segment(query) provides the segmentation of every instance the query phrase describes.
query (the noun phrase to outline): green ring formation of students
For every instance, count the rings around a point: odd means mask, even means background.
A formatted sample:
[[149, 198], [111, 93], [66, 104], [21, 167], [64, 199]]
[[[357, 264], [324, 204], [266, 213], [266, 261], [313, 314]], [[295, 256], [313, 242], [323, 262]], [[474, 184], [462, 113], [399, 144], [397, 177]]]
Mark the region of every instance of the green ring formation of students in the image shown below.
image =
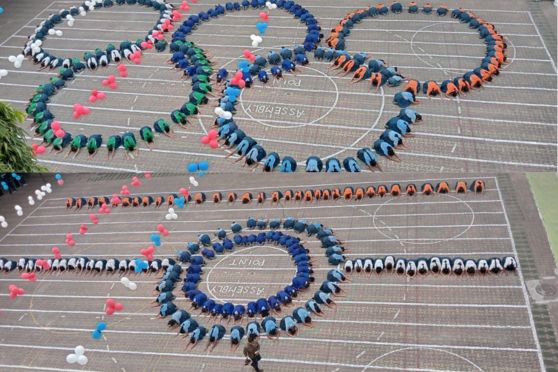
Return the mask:
[[387, 185], [352, 186], [300, 190], [294, 190], [272, 191], [269, 195], [265, 192], [259, 192], [255, 195], [251, 192], [246, 192], [239, 195], [234, 192], [223, 193], [215, 191], [208, 200], [206, 193], [200, 191], [186, 197], [178, 194], [158, 195], [149, 195], [123, 196], [115, 200], [108, 196], [74, 197], [67, 198], [65, 203], [67, 208], [80, 209], [84, 207], [92, 208], [99, 207], [103, 204], [108, 204], [114, 207], [145, 207], [152, 206], [159, 207], [164, 205], [182, 208], [188, 203], [201, 204], [209, 200], [215, 203], [226, 202], [239, 202], [247, 204], [255, 200], [259, 205], [270, 199], [272, 203], [282, 201], [304, 201], [309, 202], [325, 200], [360, 200], [366, 197], [371, 198], [378, 196], [382, 197], [387, 196], [397, 197], [404, 195], [411, 196], [421, 194], [425, 195], [444, 194], [452, 192], [459, 193], [475, 192], [480, 193], [485, 190], [485, 182], [481, 179], [476, 179], [469, 183], [465, 180], [456, 180], [453, 186], [447, 181], [440, 181], [436, 183], [424, 182], [419, 188], [413, 183], [406, 184], [404, 188], [398, 183]]
[[[49, 34], [49, 30], [53, 29], [69, 16], [73, 17], [91, 11], [88, 5], [84, 3], [80, 6], [73, 6], [68, 9], [64, 9], [50, 16], [39, 24], [34, 33], [28, 37], [28, 41], [21, 54], [32, 59], [34, 63], [39, 64], [44, 68], [59, 68], [72, 69], [75, 74], [88, 68], [94, 70], [98, 67], [107, 67], [111, 62], [118, 63], [123, 61], [136, 51], [144, 50], [141, 44], [145, 41], [153, 43], [157, 51], [161, 52], [165, 50], [167, 45], [165, 40], [159, 40], [155, 35], [159, 32], [166, 32], [170, 30], [166, 25], [172, 24], [172, 5], [163, 0], [100, 0], [95, 3], [94, 8], [109, 8], [115, 5], [133, 5], [138, 4], [159, 11], [160, 17], [154, 27], [149, 31], [144, 40], [139, 39], [135, 42], [122, 41], [118, 48], [112, 44], [108, 44], [105, 50], [98, 48], [93, 52], [85, 52], [83, 59], [60, 57], [56, 56], [44, 48], [42, 44]], [[40, 46], [32, 45], [38, 41], [42, 41]]]

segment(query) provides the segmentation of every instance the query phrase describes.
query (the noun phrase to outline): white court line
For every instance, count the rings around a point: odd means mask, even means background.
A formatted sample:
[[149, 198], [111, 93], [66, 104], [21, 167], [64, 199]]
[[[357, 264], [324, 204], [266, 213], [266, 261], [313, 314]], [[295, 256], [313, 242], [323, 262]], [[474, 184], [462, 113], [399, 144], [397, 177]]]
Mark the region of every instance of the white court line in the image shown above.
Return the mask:
[[552, 58], [551, 54], [548, 49], [536, 24], [534, 20], [530, 11], [529, 10], [528, 14], [531, 21], [536, 31], [537, 35], [541, 42], [545, 50], [550, 62], [553, 67], [555, 72], [557, 72], [557, 68], [553, 59]]
[[[353, 282], [349, 283], [343, 283], [343, 287], [393, 287], [428, 288], [448, 288], [471, 289], [521, 289], [522, 285], [459, 285], [437, 284], [420, 284], [406, 283], [402, 284], [388, 283], [358, 283]], [[41, 274], [39, 282], [52, 283], [66, 283], [103, 284], [121, 283], [120, 280], [102, 280], [50, 279], [45, 279], [45, 274]], [[254, 282], [229, 282], [211, 281], [211, 285], [219, 284], [236, 285], [254, 285]], [[25, 279], [13, 278], [0, 279], [0, 282], [29, 282]], [[262, 282], [258, 281], [257, 285], [286, 285], [286, 283], [278, 282]], [[135, 283], [146, 284], [155, 284], [159, 283], [159, 280], [150, 281], [134, 280]], [[285, 255], [272, 255], [277, 256], [285, 257]], [[247, 254], [242, 256], [248, 257], [251, 255]], [[317, 321], [326, 321], [321, 319], [317, 319]], [[452, 326], [452, 324], [448, 324], [447, 326]], [[490, 327], [489, 325], [485, 325], [485, 327]], [[468, 325], [463, 325], [461, 326], [465, 327]], [[430, 324], [433, 326], [437, 324]], [[237, 255], [239, 258], [241, 255]], [[67, 255], [63, 257], [68, 257]], [[145, 314], [149, 315], [153, 314]]]
[[[108, 242], [97, 242], [81, 243], [82, 246], [100, 246], [105, 245], [109, 246], [114, 245], [135, 245], [142, 244], [139, 242], [117, 242], [112, 241]], [[41, 243], [19, 244], [0, 244], [0, 246], [9, 247], [23, 247], [46, 246], [60, 245], [62, 243], [56, 242], [52, 243]], [[393, 242], [393, 239], [360, 239], [358, 240], [344, 240], [344, 243], [356, 243], [363, 242], [361, 243], [384, 242]], [[472, 241], [495, 240], [509, 240], [509, 237], [497, 238], [489, 237], [491, 238], [456, 238], [451, 241]], [[405, 241], [431, 241], [436, 240], [436, 238], [406, 238]], [[165, 241], [164, 244], [184, 244], [184, 241]], [[310, 241], [305, 244], [316, 244], [321, 243], [318, 241]]]
[[[378, 214], [375, 216], [379, 218], [404, 217], [413, 217], [436, 216], [465, 215], [469, 215], [469, 212], [450, 212], [446, 213], [422, 213], [400, 214]], [[160, 219], [158, 220], [146, 220], [122, 221], [100, 222], [96, 225], [109, 225], [132, 224], [155, 224], [160, 223]], [[358, 215], [355, 216], [349, 215], [347, 216], [324, 216], [319, 218], [320, 222], [324, 220], [333, 219], [337, 220], [342, 219], [350, 219], [354, 218], [359, 219], [368, 219], [370, 216]], [[35, 224], [21, 224], [20, 227], [58, 226], [75, 226], [76, 222], [68, 223], [59, 223]], [[189, 224], [196, 223], [223, 222], [231, 222], [231, 219], [214, 219], [210, 220], [192, 220], [188, 221]], [[183, 224], [186, 222], [177, 220], [165, 221], [165, 225], [179, 224]], [[504, 212], [475, 212], [475, 215], [492, 214], [500, 215]], [[43, 209], [50, 208], [66, 208], [64, 207], [43, 207]]]
[[[256, 211], [260, 212], [271, 211], [277, 211], [279, 207], [261, 207], [259, 208], [233, 208], [214, 210], [193, 210], [190, 208], [181, 209], [180, 213], [205, 213], [240, 212], [247, 212]], [[293, 210], [297, 211], [303, 209], [319, 209], [342, 208], [355, 206], [360, 207], [380, 206], [385, 203], [352, 203], [354, 204], [332, 205], [319, 205], [313, 206], [301, 205], [292, 207], [282, 206], [282, 211]], [[420, 205], [453, 204], [460, 204], [464, 201], [458, 201], [450, 200], [448, 201], [422, 201]], [[114, 214], [123, 215], [154, 213], [164, 213], [165, 209], [149, 211], [142, 210], [133, 212], [117, 212]], [[467, 203], [490, 203], [499, 202], [498, 199], [467, 200]], [[56, 214], [54, 215], [45, 215], [35, 216], [32, 218], [68, 217], [68, 214]], [[416, 202], [404, 202], [391, 205], [393, 206], [416, 205]], [[196, 204], [191, 204], [194, 209]], [[126, 208], [121, 208], [122, 210], [126, 210]], [[295, 187], [293, 186], [284, 186], [287, 187]], [[65, 199], [57, 199], [59, 200], [66, 200]], [[86, 209], [85, 212], [89, 213]]]
[[[476, 60], [481, 59], [482, 56], [451, 55], [441, 54], [417, 54], [423, 56], [429, 56], [443, 58], [449, 58], [472, 59]], [[58, 37], [55, 39], [62, 41], [89, 41], [113, 43], [121, 42], [121, 40], [90, 39], [73, 38]], [[229, 47], [246, 48], [246, 45], [225, 45], [215, 44], [197, 43], [198, 46], [203, 47]], [[86, 52], [90, 50], [84, 49], [60, 48], [48, 48], [49, 51], [57, 51]], [[535, 62], [552, 62], [547, 59], [517, 58], [514, 58], [514, 61]], [[410, 53], [390, 52], [378, 52], [376, 53], [384, 55], [407, 56], [413, 56], [415, 55]], [[3, 45], [2, 48], [12, 48], [21, 49], [21, 46]], [[12, 38], [20, 38], [27, 39], [27, 36], [19, 36], [17, 35]], [[382, 30], [387, 32], [398, 31], [402, 31], [400, 30]], [[348, 52], [353, 53], [357, 51], [347, 50]], [[428, 31], [432, 32], [439, 33], [436, 31]], [[231, 26], [229, 25], [220, 25], [223, 26]], [[278, 29], [278, 26], [273, 27]], [[535, 37], [537, 35], [530, 35]], [[369, 30], [373, 31], [375, 30], [371, 29]], [[406, 32], [412, 32], [411, 30]], [[264, 47], [262, 47], [268, 49], [270, 48]], [[426, 31], [420, 31], [423, 32], [428, 32]]]
[[[364, 301], [342, 300], [336, 300], [336, 304], [354, 304], [373, 305], [421, 307], [433, 307], [466, 308], [490, 308], [507, 309], [524, 308], [528, 307], [527, 305], [511, 304], [489, 304], [483, 303], [479, 304], [467, 303], [438, 303], [416, 302], [400, 302], [378, 301]], [[72, 299], [106, 299], [107, 295], [100, 295], [96, 296], [92, 295], [70, 295], [66, 294], [60, 295], [38, 294], [24, 294], [24, 298], [49, 298]], [[121, 299], [130, 301], [135, 300], [153, 300], [155, 297], [135, 296], [122, 296], [112, 295], [111, 298], [116, 299]], [[226, 301], [249, 302], [255, 299], [223, 298], [219, 300]], [[190, 299], [178, 297], [173, 302], [190, 302]], [[293, 299], [292, 303], [306, 303], [306, 300], [301, 300]], [[9, 294], [0, 293], [0, 297], [9, 297]], [[287, 269], [292, 271], [294, 266]], [[214, 267], [211, 269], [219, 269], [219, 267]], [[327, 272], [332, 268], [326, 268]], [[255, 270], [255, 268], [246, 268], [249, 269]]]
[[[351, 42], [368, 43], [409, 44], [409, 42], [397, 40], [357, 39], [350, 38]], [[62, 27], [55, 28], [61, 30], [92, 31], [105, 32], [107, 29], [97, 28]], [[418, 41], [413, 44], [426, 45], [439, 45], [448, 46], [448, 43], [444, 42]], [[470, 43], [458, 43], [452, 42], [451, 45], [481, 47], [485, 47], [486, 45], [480, 42], [476, 44]], [[246, 38], [246, 34], [233, 34], [227, 33], [225, 34], [220, 34], [220, 37]], [[521, 45], [513, 45], [517, 49], [544, 49], [544, 47]], [[294, 38], [291, 36], [266, 36], [266, 39], [281, 39], [290, 41]], [[145, 32], [145, 30], [118, 30], [111, 28], [111, 32], [120, 32], [124, 33], [135, 32]], [[215, 33], [201, 33], [196, 31], [195, 36], [208, 36], [215, 37]], [[120, 20], [97, 19], [88, 21], [109, 22], [120, 22]], [[234, 15], [235, 18], [255, 18], [252, 16], [246, 16]], [[25, 26], [25, 28], [35, 29], [35, 26]], [[16, 35], [19, 37], [27, 37], [27, 35]], [[283, 18], [279, 16], [274, 16], [274, 19]], [[417, 19], [412, 22], [422, 22]], [[523, 25], [531, 25], [530, 23], [526, 23]], [[397, 20], [397, 21], [408, 22], [403, 20]], [[142, 21], [131, 21], [134, 22], [144, 22]], [[431, 23], [430, 21], [424, 21], [421, 21]], [[89, 41], [94, 39], [85, 39]], [[320, 18], [324, 20], [328, 18]], [[446, 23], [454, 23], [449, 21]], [[291, 19], [291, 17], [285, 17]], [[84, 19], [80, 19], [81, 22]], [[513, 25], [517, 25], [514, 22]]]
[[526, 305], [530, 321], [532, 332], [532, 336], [536, 346], [539, 363], [542, 372], [545, 370], [541, 347], [538, 338], [532, 312], [528, 294], [527, 293], [525, 282], [521, 268], [521, 263], [518, 256], [508, 216], [507, 215], [507, 210], [505, 206], [497, 177], [495, 180], [498, 189], [499, 197], [502, 208], [502, 210], [506, 212], [505, 215], [506, 222], [508, 226], [508, 235], [510, 239], [512, 247], [518, 267], [517, 271], [523, 290], [524, 301]]
[[[504, 227], [508, 225], [504, 224], [467, 224], [463, 225], [457, 224], [459, 225], [415, 225], [417, 226], [409, 225], [401, 225], [379, 226], [374, 229], [391, 229], [434, 228], [446, 228], [477, 227], [487, 227], [485, 228]], [[29, 233], [15, 234], [13, 233], [9, 236], [60, 236], [62, 233], [36, 233], [38, 234]], [[336, 231], [370, 230], [371, 230], [370, 226], [366, 226], [360, 227], [352, 226], [350, 227], [344, 227], [332, 228]], [[155, 228], [150, 230], [132, 231], [125, 232], [128, 234], [147, 234], [155, 232]], [[102, 235], [114, 235], [116, 232], [87, 232], [85, 236]], [[194, 230], [172, 230], [171, 233], [199, 233], [199, 229]], [[264, 229], [259, 229], [254, 232], [265, 232], [274, 231], [276, 230]]]
[[[322, 366], [339, 367], [376, 369], [406, 371], [437, 372], [445, 372], [447, 371], [410, 368], [403, 368], [380, 366], [375, 365], [371, 366], [329, 362], [301, 360], [289, 359], [266, 358], [266, 362], [282, 363], [289, 364], [318, 365]], [[113, 350], [99, 349], [88, 349], [88, 351], [93, 352], [116, 354], [147, 355], [152, 356], [160, 356], [184, 358], [185, 357], [196, 358], [243, 361], [245, 357], [237, 357], [208, 354], [169, 353], [142, 351]], [[73, 348], [48, 346], [30, 345], [7, 344], [1, 343], [0, 347], [24, 348], [37, 349], [56, 350], [73, 351]], [[521, 351], [529, 351], [531, 350], [525, 349]], [[289, 338], [292, 340], [296, 338]]]
[[4, 364], [0, 364], [0, 368], [17, 369], [22, 369], [38, 371], [50, 371], [73, 372], [99, 372], [97, 371], [86, 369], [67, 369], [50, 367], [36, 366], [16, 365]]

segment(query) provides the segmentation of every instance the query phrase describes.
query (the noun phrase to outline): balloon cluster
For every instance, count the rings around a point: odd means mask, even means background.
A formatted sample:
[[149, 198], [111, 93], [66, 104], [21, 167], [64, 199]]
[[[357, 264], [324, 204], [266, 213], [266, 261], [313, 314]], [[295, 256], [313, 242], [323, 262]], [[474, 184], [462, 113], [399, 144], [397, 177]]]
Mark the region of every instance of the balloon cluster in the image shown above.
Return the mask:
[[73, 106], [73, 118], [76, 119], [80, 119], [81, 117], [82, 116], [91, 114], [90, 113], [90, 109], [78, 103], [75, 103]]
[[137, 285], [135, 282], [131, 282], [127, 277], [122, 277], [121, 279], [121, 283], [127, 288], [133, 291], [134, 291], [137, 289]]
[[158, 247], [161, 246], [161, 238], [159, 234], [153, 233], [152, 235], [151, 233], [150, 239], [153, 243], [154, 245]]
[[117, 311], [122, 311], [123, 309], [123, 305], [120, 303], [118, 303], [114, 300], [110, 298], [106, 300], [106, 306], [105, 313], [110, 316], [112, 315]]
[[9, 296], [11, 299], [15, 299], [19, 296], [24, 294], [25, 292], [26, 291], [22, 288], [20, 288], [15, 285], [9, 285], [8, 290], [9, 288]]
[[148, 246], [150, 247], [144, 248], [143, 247], [140, 251], [140, 254], [145, 257], [146, 257], [147, 260], [153, 260], [154, 256], [155, 249], [153, 245]]
[[85, 235], [87, 233], [88, 229], [88, 228], [85, 224], [81, 224], [79, 230], [79, 234], [81, 235]]
[[107, 325], [106, 322], [102, 321], [98, 322], [95, 328], [95, 330], [93, 330], [91, 335], [93, 339], [97, 340], [101, 339], [102, 335], [102, 331], [104, 331], [105, 330]]
[[[157, 227], [158, 232], [162, 234], [162, 235], [166, 237], [170, 234], [163, 224], [158, 224]], [[168, 212], [170, 213], [172, 212], [173, 216], [174, 214], [174, 209], [170, 208], [168, 208], [173, 210]]]
[[264, 42], [263, 41], [263, 38], [260, 36], [253, 34], [251, 34], [250, 37], [252, 41], [252, 47], [254, 48], [258, 48], [260, 43]]
[[57, 182], [57, 184], [61, 186], [64, 185], [64, 181], [61, 174], [59, 173], [58, 172], [55, 176], [55, 178]]
[[33, 272], [29, 273], [22, 273], [20, 276], [21, 279], [28, 280], [32, 282], [35, 282], [37, 279], [36, 274]]
[[[218, 144], [217, 138], [218, 134], [216, 130], [210, 130], [206, 135], [201, 137], [201, 143], [209, 146], [213, 149], [215, 149], [219, 147], [219, 142]], [[222, 111], [223, 110], [219, 107], [217, 108], [216, 109], [216, 114], [218, 110]]]
[[130, 195], [130, 193], [129, 189], [127, 185], [123, 185], [121, 188], [120, 193], [122, 195], [126, 195], [124, 196]]
[[277, 4], [273, 3], [269, 1], [267, 1], [265, 5], [266, 5], [267, 8], [271, 10], [276, 9], [277, 9]]
[[189, 179], [190, 184], [195, 187], [199, 186], [199, 184], [195, 178], [196, 177], [190, 176]]
[[100, 222], [99, 221], [98, 217], [94, 214], [89, 214], [89, 218], [91, 222], [95, 225], [96, 225]]
[[54, 28], [50, 28], [52, 29], [49, 29], [48, 34], [52, 36], [56, 35], [56, 36], [60, 37], [63, 36], [63, 31], [61, 30], [55, 30]]
[[133, 176], [135, 177], [132, 177], [131, 186], [136, 187], [138, 187], [142, 185], [142, 184], [138, 177], [137, 176]]
[[99, 213], [104, 214], [109, 214], [111, 212], [111, 208], [107, 205], [109, 204], [102, 204], [100, 208], [99, 209]]
[[208, 170], [209, 168], [209, 164], [206, 160], [198, 163], [192, 163], [188, 164], [187, 169], [188, 173], [192, 173], [201, 172], [197, 174], [199, 175], [203, 175], [202, 173]]
[[16, 211], [17, 216], [23, 216], [23, 210], [21, 206], [19, 205], [15, 205], [14, 208]]
[[106, 98], [106, 94], [95, 89], [95, 90], [92, 91], [90, 96], [88, 100], [89, 100], [90, 103], [94, 103], [99, 100], [103, 100]]
[[109, 87], [114, 90], [117, 89], [118, 85], [117, 84], [115, 75], [109, 75], [107, 78], [102, 81], [102, 85], [106, 87]]
[[75, 246], [76, 242], [75, 241], [72, 233], [67, 233], [66, 235], [65, 242], [67, 245], [71, 247]]
[[54, 246], [51, 250], [53, 254], [56, 259], [61, 259], [61, 253], [58, 247]]
[[190, 9], [190, 7], [187, 1], [182, 1], [181, 5], [180, 6], [180, 10], [185, 11], [191, 10]]
[[75, 347], [74, 352], [73, 354], [68, 354], [66, 358], [67, 363], [71, 364], [78, 363], [78, 364], [83, 366], [87, 364], [88, 362], [88, 358], [84, 355], [85, 349], [83, 346], [79, 345]]
[[4, 216], [0, 216], [0, 226], [3, 228], [7, 228], [8, 226], [8, 224]]
[[165, 219], [168, 221], [172, 220], [176, 220], [178, 219], [178, 215], [175, 212], [174, 208], [169, 208], [168, 210], [168, 214], [165, 215]]
[[54, 120], [51, 124], [51, 128], [54, 132], [55, 136], [58, 138], [62, 138], [65, 136], [65, 132], [61, 127], [61, 125], [59, 121]]
[[22, 54], [18, 54], [20, 55], [14, 56], [12, 55], [8, 57], [9, 62], [14, 64], [14, 67], [18, 69], [22, 67], [22, 64], [25, 58], [26, 57]]
[[117, 67], [118, 72], [121, 77], [127, 77], [128, 75], [128, 70], [126, 66], [127, 65], [121, 64], [120, 63]]

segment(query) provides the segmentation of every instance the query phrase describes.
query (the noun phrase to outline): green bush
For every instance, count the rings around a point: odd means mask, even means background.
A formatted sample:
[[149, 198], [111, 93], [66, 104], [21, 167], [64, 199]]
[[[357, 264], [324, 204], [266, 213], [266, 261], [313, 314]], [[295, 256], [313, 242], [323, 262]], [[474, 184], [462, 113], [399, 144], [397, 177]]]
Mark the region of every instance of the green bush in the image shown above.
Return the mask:
[[26, 142], [25, 137], [26, 133], [24, 129], [20, 126], [24, 121], [26, 117], [25, 113], [16, 110], [13, 106], [0, 102], [0, 172], [47, 172], [48, 169], [37, 164], [32, 148]]

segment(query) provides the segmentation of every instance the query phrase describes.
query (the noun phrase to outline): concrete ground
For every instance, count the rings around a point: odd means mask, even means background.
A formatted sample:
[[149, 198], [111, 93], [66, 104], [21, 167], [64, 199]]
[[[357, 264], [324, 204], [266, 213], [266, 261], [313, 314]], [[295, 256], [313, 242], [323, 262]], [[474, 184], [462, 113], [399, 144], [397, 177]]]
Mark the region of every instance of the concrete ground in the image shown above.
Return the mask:
[[[400, 151], [402, 163], [381, 160], [385, 171], [472, 171], [517, 170], [540, 171], [557, 169], [556, 68], [538, 27], [548, 28], [546, 18], [531, 15], [528, 1], [479, 1], [467, 0], [448, 4], [474, 10], [482, 17], [494, 23], [508, 41], [510, 63], [492, 83], [457, 100], [423, 98], [417, 108], [425, 117], [424, 123], [415, 128], [416, 136], [407, 141], [408, 148]], [[258, 84], [243, 93], [236, 118], [241, 127], [269, 150], [293, 156], [302, 163], [310, 155], [343, 158], [354, 155], [359, 148], [371, 145], [383, 130], [383, 124], [399, 110], [391, 103], [395, 88], [371, 92], [365, 83], [351, 85], [348, 79], [327, 71], [328, 65], [310, 58], [310, 64], [297, 74], [265, 86]], [[119, 90], [107, 92], [108, 100], [92, 105], [92, 114], [79, 120], [71, 118], [71, 106], [77, 102], [85, 103], [92, 89], [102, 89], [101, 80], [116, 71], [114, 66], [95, 72], [84, 72], [54, 98], [51, 107], [66, 129], [74, 134], [102, 134], [105, 139], [112, 134], [142, 127], [180, 107], [190, 90], [189, 82], [183, 80], [165, 64], [170, 54], [146, 52], [142, 65], [129, 65], [129, 78], [119, 80]], [[347, 40], [347, 50], [365, 51], [373, 58], [384, 58], [388, 64], [398, 66], [404, 75], [424, 81], [430, 79], [442, 80], [478, 66], [485, 50], [474, 31], [448, 17], [405, 14], [366, 20], [356, 26]], [[144, 147], [139, 158], [127, 162], [121, 154], [107, 162], [103, 152], [93, 160], [87, 160], [84, 153], [75, 159], [49, 154], [40, 159], [53, 170], [82, 171], [89, 169], [115, 171], [155, 170], [162, 171], [182, 171], [190, 161], [210, 160], [212, 171], [247, 172], [231, 159], [225, 160], [225, 150], [212, 150], [199, 143], [199, 139], [211, 126], [214, 120], [213, 107], [204, 107], [199, 121], [177, 131], [178, 139], [156, 138], [156, 149], [150, 152]], [[5, 4], [6, 11], [1, 17], [8, 20], [0, 32], [0, 68], [8, 69], [10, 74], [0, 82], [0, 98], [22, 109], [36, 86], [53, 76], [51, 71], [40, 71], [28, 62], [18, 71], [6, 61], [9, 55], [17, 54], [36, 23], [54, 11], [72, 5], [72, 1], [39, 2], [23, 0]], [[49, 37], [44, 46], [58, 55], [81, 56], [84, 51], [128, 38], [133, 40], [143, 36], [156, 20], [157, 14], [136, 5], [91, 12], [86, 18], [77, 18], [74, 28], [62, 27], [63, 37]], [[249, 35], [254, 33], [259, 10], [246, 10], [214, 19], [202, 25], [192, 34], [191, 39], [208, 50], [218, 67], [224, 66], [233, 70], [244, 49], [249, 47]], [[270, 13], [270, 25], [260, 49], [264, 53], [271, 48], [300, 43], [305, 32], [300, 23], [282, 11]], [[354, 1], [348, 6], [332, 0], [319, 3], [303, 0], [302, 4], [316, 16], [326, 33], [349, 10], [367, 5], [366, 1]], [[192, 5], [192, 11], [207, 10], [212, 3], [206, 1]]]
[[[157, 258], [172, 256], [202, 232], [213, 233], [219, 226], [228, 229], [232, 221], [245, 222], [246, 218], [283, 218], [291, 216], [325, 224], [345, 243], [348, 257], [424, 257], [435, 255], [469, 258], [515, 256], [522, 268], [511, 274], [464, 277], [431, 275], [406, 279], [392, 274], [351, 276], [352, 282], [342, 285], [347, 296], [336, 298], [337, 307], [316, 320], [315, 328], [304, 328], [297, 337], [282, 336], [278, 341], [260, 340], [265, 371], [342, 371], [370, 369], [432, 371], [531, 371], [550, 370], [558, 364], [555, 334], [557, 330], [555, 264], [524, 175], [448, 174], [441, 178], [435, 174], [374, 176], [356, 175], [349, 185], [358, 186], [431, 182], [484, 179], [488, 189], [482, 194], [419, 195], [352, 200], [250, 204], [208, 203], [177, 209], [178, 221], [165, 222], [166, 207], [114, 208], [109, 215], [99, 215], [100, 223], [82, 236], [77, 235], [78, 224], [89, 223], [89, 209], [67, 210], [63, 204], [67, 196], [111, 195], [131, 179], [124, 174], [64, 175], [65, 186], [53, 186], [55, 191], [32, 208], [25, 201], [44, 182], [54, 182], [51, 175], [28, 177], [28, 186], [1, 200], [0, 212], [11, 225], [0, 233], [0, 256], [15, 258], [24, 256], [49, 257], [52, 245], [58, 245], [64, 256], [137, 258], [158, 223], [164, 223], [171, 233], [156, 251]], [[139, 286], [135, 293], [121, 286], [117, 275], [96, 276], [72, 273], [41, 275], [36, 283], [22, 281], [16, 272], [1, 275], [2, 288], [14, 283], [25, 289], [27, 294], [12, 301], [2, 289], [0, 299], [3, 322], [0, 326], [0, 369], [32, 368], [37, 370], [152, 371], [170, 370], [246, 371], [240, 351], [232, 352], [226, 339], [212, 352], [205, 352], [203, 345], [185, 353], [185, 343], [155, 317], [156, 309], [151, 307], [155, 275], [128, 275]], [[201, 287], [217, 299], [244, 302], [271, 294], [290, 280], [294, 270], [289, 258], [274, 247], [260, 246], [220, 256], [205, 267]], [[348, 186], [344, 175], [334, 175], [326, 182], [318, 175], [287, 176], [276, 174], [237, 179], [230, 175], [199, 178], [200, 186], [190, 191], [250, 191], [297, 190]], [[138, 188], [130, 188], [137, 195], [175, 192], [181, 187], [188, 187], [187, 177], [156, 175]], [[315, 237], [303, 237], [314, 261], [316, 284], [297, 298], [297, 305], [310, 297], [330, 269]], [[89, 362], [84, 368], [66, 364], [65, 357], [78, 344], [84, 345]], [[104, 317], [104, 301], [110, 297], [124, 304], [124, 311], [112, 317]], [[89, 333], [102, 318], [108, 325], [102, 340], [93, 341]], [[198, 316], [176, 289], [178, 306], [189, 310], [209, 327], [214, 321]], [[71, 249], [62, 243], [66, 232], [75, 232], [77, 245]], [[24, 217], [15, 217], [14, 204], [24, 207]]]

